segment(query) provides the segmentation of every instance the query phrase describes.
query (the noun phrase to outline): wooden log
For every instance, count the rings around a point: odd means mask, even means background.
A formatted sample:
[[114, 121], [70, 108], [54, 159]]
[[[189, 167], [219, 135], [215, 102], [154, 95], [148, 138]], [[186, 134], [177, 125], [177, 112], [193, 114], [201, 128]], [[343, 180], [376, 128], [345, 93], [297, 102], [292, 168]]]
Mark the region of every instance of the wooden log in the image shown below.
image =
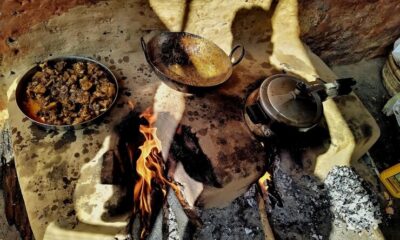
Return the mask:
[[115, 150], [108, 150], [103, 156], [103, 160], [101, 174], [101, 183], [104, 184], [114, 184], [119, 185], [123, 184], [123, 181], [125, 177], [123, 173], [123, 167], [121, 161], [117, 156], [114, 151]]
[[1, 169], [0, 182], [2, 185], [3, 191], [3, 195], [5, 202], [5, 207], [4, 211], [9, 225], [15, 225], [20, 234], [21, 238], [25, 240], [33, 239], [33, 234], [30, 225], [21, 191], [19, 184], [15, 167], [11, 141], [11, 132], [7, 125], [5, 125], [4, 129], [0, 131], [0, 149]]
[[20, 234], [21, 238], [25, 240], [33, 239], [33, 234], [31, 229], [24, 202], [18, 181], [14, 161], [3, 166], [3, 185], [5, 205], [5, 212], [7, 220], [9, 225], [15, 225]]
[[265, 199], [264, 201], [265, 196], [261, 195], [264, 193], [260, 192], [259, 192], [257, 196], [258, 205], [260, 216], [261, 222], [263, 227], [265, 240], [275, 240], [275, 238], [271, 227], [269, 223], [267, 212], [265, 204]]
[[[8, 125], [6, 124], [3, 129], [0, 130], [0, 159], [1, 163], [0, 166], [4, 166], [7, 163], [12, 161], [13, 159], [13, 155], [11, 141], [11, 132]], [[3, 176], [2, 178], [3, 171], [0, 171], [0, 183], [1, 183]]]
[[219, 183], [215, 175], [214, 169], [209, 158], [205, 155], [202, 149], [199, 144], [199, 140], [195, 134], [191, 132], [191, 128], [185, 125], [181, 125], [178, 129], [175, 136], [170, 148], [170, 160], [175, 161], [181, 161], [183, 165], [185, 170], [188, 174], [190, 176], [197, 181], [219, 188], [222, 187], [220, 181]]

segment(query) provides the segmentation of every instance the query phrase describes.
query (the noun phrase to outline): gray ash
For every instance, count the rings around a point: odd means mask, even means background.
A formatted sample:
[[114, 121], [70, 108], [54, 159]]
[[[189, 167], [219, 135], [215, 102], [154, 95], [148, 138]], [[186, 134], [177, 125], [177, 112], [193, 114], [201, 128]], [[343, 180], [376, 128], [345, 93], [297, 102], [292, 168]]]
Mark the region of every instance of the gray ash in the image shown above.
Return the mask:
[[203, 227], [197, 230], [192, 239], [209, 239], [232, 240], [230, 239], [251, 240], [259, 240], [264, 239], [264, 235], [259, 215], [256, 199], [256, 190], [254, 184], [245, 194], [237, 199], [227, 207], [223, 208], [204, 209], [201, 214], [201, 218], [204, 223]]
[[343, 220], [349, 230], [354, 230], [358, 231], [365, 230], [376, 229], [381, 221], [382, 217], [379, 204], [376, 195], [372, 193], [368, 184], [364, 181], [349, 167], [339, 167], [337, 166], [330, 171], [325, 181], [325, 184], [329, 190], [329, 193], [332, 209], [335, 215], [335, 223], [340, 225], [340, 220]]
[[319, 182], [317, 178], [312, 177], [300, 174], [296, 171], [287, 171], [288, 169], [277, 168], [274, 172], [273, 176], [274, 182], [274, 187], [279, 196], [280, 204], [271, 204], [274, 202], [270, 195], [270, 205], [267, 209], [270, 211], [270, 223], [275, 233], [276, 239], [328, 239], [331, 228], [332, 216], [329, 209], [330, 205], [327, 191], [323, 183]]

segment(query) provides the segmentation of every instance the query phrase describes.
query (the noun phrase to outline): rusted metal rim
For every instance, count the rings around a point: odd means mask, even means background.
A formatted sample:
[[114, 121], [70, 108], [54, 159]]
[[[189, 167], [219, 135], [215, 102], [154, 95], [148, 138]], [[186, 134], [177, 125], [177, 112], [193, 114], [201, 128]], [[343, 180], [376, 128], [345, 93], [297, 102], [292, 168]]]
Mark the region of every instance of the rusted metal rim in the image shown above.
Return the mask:
[[107, 110], [102, 113], [91, 119], [77, 124], [65, 125], [57, 125], [45, 123], [36, 120], [26, 112], [23, 101], [24, 101], [26, 84], [30, 81], [32, 77], [38, 70], [39, 67], [37, 63], [27, 71], [21, 78], [18, 83], [15, 93], [16, 101], [18, 106], [21, 111], [29, 120], [38, 125], [46, 129], [69, 130], [74, 130], [81, 129], [90, 125], [96, 122], [106, 115], [115, 104], [118, 98], [119, 94], [119, 85], [117, 80], [115, 76], [110, 69], [103, 64], [93, 59], [87, 57], [79, 56], [75, 56], [65, 56], [50, 58], [43, 61], [44, 62], [56, 62], [60, 61], [75, 62], [79, 61], [90, 62], [95, 64], [99, 66], [105, 73], [108, 79], [115, 84], [116, 92], [113, 100]]

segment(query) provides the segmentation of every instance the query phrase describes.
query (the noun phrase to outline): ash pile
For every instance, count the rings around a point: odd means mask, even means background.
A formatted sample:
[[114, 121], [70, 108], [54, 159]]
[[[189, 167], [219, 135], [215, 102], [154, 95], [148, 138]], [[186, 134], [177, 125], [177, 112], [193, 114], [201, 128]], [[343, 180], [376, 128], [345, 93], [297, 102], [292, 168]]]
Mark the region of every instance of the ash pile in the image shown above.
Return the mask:
[[258, 210], [257, 198], [256, 194], [257, 194], [255, 185], [253, 184], [245, 194], [238, 198], [225, 208], [214, 208], [202, 210], [201, 215], [200, 215], [204, 225], [194, 233], [193, 239], [208, 239], [206, 240], [212, 239], [229, 240], [233, 239], [248, 240], [260, 240], [264, 239], [263, 227], [262, 226]]
[[329, 239], [332, 229], [333, 224], [341, 228], [354, 231], [361, 233], [362, 231], [371, 232], [371, 230], [376, 229], [382, 218], [381, 207], [377, 197], [371, 189], [373, 188], [365, 181], [350, 167], [336, 167], [330, 171], [324, 182], [322, 182], [315, 177], [309, 175], [305, 175], [305, 171], [299, 166], [285, 158], [285, 161], [279, 160], [275, 161], [273, 176], [273, 185], [271, 189], [267, 210], [269, 215], [269, 219], [277, 239]]
[[[272, 170], [273, 176], [273, 182], [270, 187], [266, 210], [276, 239], [329, 239], [333, 225], [356, 232], [367, 231], [377, 228], [382, 219], [381, 208], [380, 204], [370, 185], [365, 181], [350, 167], [336, 167], [330, 171], [325, 181], [321, 182], [318, 178], [312, 176], [300, 165], [285, 158], [289, 156], [282, 156], [275, 159]], [[189, 231], [189, 239], [247, 239], [252, 240], [261, 239], [265, 237], [258, 207], [257, 189], [254, 183], [246, 193], [224, 208], [200, 209], [200, 216], [203, 223], [202, 227]]]
[[331, 207], [335, 215], [335, 219], [334, 223], [337, 225], [345, 225], [350, 230], [360, 231], [372, 229], [376, 229], [381, 222], [382, 216], [377, 196], [371, 191], [367, 183], [360, 178], [351, 168], [345, 167], [334, 167], [329, 173], [325, 180], [325, 184], [329, 190], [329, 195], [331, 202]]
[[271, 226], [274, 230], [276, 239], [329, 239], [329, 235], [331, 231], [331, 224], [333, 220], [333, 215], [330, 210], [330, 201], [328, 191], [323, 183], [316, 178], [308, 175], [304, 175], [304, 170], [287, 159], [276, 160], [274, 164], [273, 181], [270, 191], [268, 205], [267, 209]]

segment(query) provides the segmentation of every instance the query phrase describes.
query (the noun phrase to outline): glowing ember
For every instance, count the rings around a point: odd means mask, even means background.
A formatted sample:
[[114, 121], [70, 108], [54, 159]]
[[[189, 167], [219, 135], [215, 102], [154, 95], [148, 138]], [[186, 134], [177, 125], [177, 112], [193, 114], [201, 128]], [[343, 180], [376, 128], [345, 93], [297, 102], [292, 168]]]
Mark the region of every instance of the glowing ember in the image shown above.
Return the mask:
[[[154, 195], [156, 191], [161, 192], [163, 201], [164, 202], [167, 192], [167, 188], [168, 186], [172, 187], [175, 192], [179, 194], [180, 192], [179, 188], [173, 183], [164, 177], [164, 164], [161, 155], [162, 146], [160, 141], [156, 135], [157, 128], [154, 127], [156, 117], [149, 108], [139, 116], [146, 119], [149, 125], [140, 125], [139, 131], [142, 133], [145, 138], [145, 142], [139, 148], [141, 152], [140, 155], [136, 161], [136, 171], [137, 175], [135, 179], [134, 194], [134, 202], [133, 217], [138, 213], [140, 214], [141, 228], [140, 238], [145, 239], [148, 235], [151, 224], [152, 212], [154, 204]], [[133, 158], [133, 152], [130, 147], [130, 153], [131, 161], [135, 161]], [[157, 203], [160, 207], [162, 203]]]
[[268, 182], [271, 181], [271, 175], [266, 171], [264, 175], [260, 178], [259, 177], [258, 184], [264, 196], [267, 196], [268, 188]]

